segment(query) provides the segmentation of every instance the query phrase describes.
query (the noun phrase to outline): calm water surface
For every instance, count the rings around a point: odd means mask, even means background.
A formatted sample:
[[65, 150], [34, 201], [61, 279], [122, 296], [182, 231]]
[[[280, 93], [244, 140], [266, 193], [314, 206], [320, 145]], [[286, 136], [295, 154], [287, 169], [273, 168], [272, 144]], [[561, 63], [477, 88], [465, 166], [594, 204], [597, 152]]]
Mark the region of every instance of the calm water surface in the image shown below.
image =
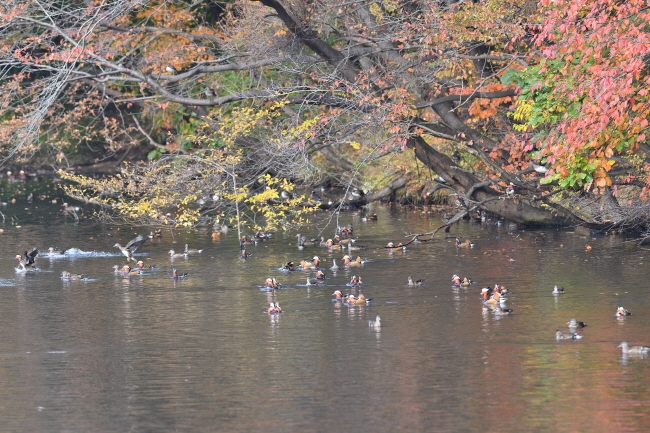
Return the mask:
[[[112, 265], [127, 263], [112, 246], [152, 229], [106, 226], [85, 218], [78, 224], [60, 212], [61, 194], [40, 186], [50, 198], [29, 203], [24, 200], [34, 183], [1, 184], [2, 201], [18, 200], [0, 208], [5, 216], [0, 252], [0, 431], [40, 432], [213, 431], [236, 432], [392, 432], [396, 431], [569, 432], [650, 431], [650, 359], [623, 358], [617, 346], [621, 341], [650, 345], [650, 301], [646, 262], [650, 262], [650, 251], [619, 236], [594, 237], [587, 230], [522, 230], [515, 227], [461, 223], [451, 233], [475, 241], [475, 249], [455, 249], [452, 239], [439, 234], [435, 240], [390, 253], [382, 247], [389, 241], [405, 241], [405, 234], [429, 231], [440, 225], [440, 215], [375, 205], [378, 221], [362, 222], [359, 215], [341, 214], [339, 223], [353, 223], [358, 244], [369, 248], [355, 253], [369, 261], [361, 268], [329, 271], [333, 258], [340, 264], [343, 254], [312, 246], [298, 251], [293, 233], [275, 235], [273, 240], [247, 249], [254, 254], [246, 261], [240, 260], [236, 232], [213, 241], [208, 230], [164, 232], [163, 239], [149, 240], [139, 249], [136, 257], [161, 268], [129, 279], [113, 275]], [[506, 303], [516, 314], [500, 317], [481, 305], [479, 288], [497, 282], [513, 290]], [[322, 285], [307, 287], [304, 281], [315, 272], [282, 273], [276, 269], [287, 260], [309, 259], [320, 255], [328, 278]], [[79, 249], [61, 258], [37, 257], [38, 272], [17, 273], [15, 255], [35, 246]], [[351, 291], [346, 285], [354, 273], [363, 277], [362, 292], [373, 300], [369, 306], [349, 307], [331, 301], [333, 290]], [[272, 297], [260, 289], [266, 277], [277, 277], [284, 286], [275, 297], [285, 312], [278, 318], [263, 313]], [[573, 317], [588, 323], [579, 341], [556, 342], [553, 333]], [[171, 248], [182, 250], [185, 243], [206, 250], [199, 256], [171, 260], [166, 253]], [[451, 289], [450, 278], [455, 273], [478, 281], [468, 289]], [[63, 270], [90, 276], [89, 281], [61, 281]], [[623, 305], [634, 314], [618, 321], [614, 316], [617, 305]], [[426, 279], [423, 287], [406, 287], [407, 275]], [[169, 278], [173, 266], [191, 276], [178, 282]], [[368, 320], [381, 316], [381, 331], [369, 330]], [[555, 298], [550, 293], [554, 284], [566, 287], [566, 294]], [[322, 235], [332, 237], [334, 228], [330, 224]], [[319, 235], [314, 227], [303, 230], [309, 236]]]

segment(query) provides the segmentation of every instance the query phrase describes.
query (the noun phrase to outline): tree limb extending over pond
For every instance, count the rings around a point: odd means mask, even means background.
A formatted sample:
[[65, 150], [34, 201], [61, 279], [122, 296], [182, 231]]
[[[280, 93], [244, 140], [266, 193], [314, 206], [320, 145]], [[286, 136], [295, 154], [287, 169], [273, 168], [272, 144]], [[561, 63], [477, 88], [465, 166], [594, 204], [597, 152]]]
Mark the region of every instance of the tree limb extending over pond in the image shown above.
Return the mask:
[[[178, 164], [177, 181], [202, 184], [194, 174], [195, 161], [217, 153], [242, 155], [242, 185], [256, 194], [271, 186], [255, 177], [268, 174], [293, 185], [355, 186], [366, 194], [354, 206], [397, 193], [426, 202], [416, 191], [431, 190], [442, 177], [445, 187], [494, 214], [527, 225], [585, 224], [594, 227], [632, 228], [645, 225], [650, 214], [644, 200], [650, 175], [645, 113], [649, 99], [641, 82], [566, 56], [571, 41], [589, 41], [582, 53], [599, 53], [617, 46], [614, 70], [634, 69], [630, 76], [642, 76], [642, 46], [633, 40], [634, 49], [621, 48], [621, 21], [637, 28], [647, 13], [631, 1], [609, 14], [595, 1], [581, 20], [608, 25], [593, 27], [599, 37], [581, 38], [583, 30], [569, 26], [572, 37], [546, 38], [574, 19], [563, 12], [564, 0], [547, 5], [514, 6], [509, 3], [459, 3], [406, 0], [389, 5], [370, 2], [274, 0], [230, 2], [217, 13], [209, 1], [187, 3], [122, 0], [93, 4], [46, 0], [30, 2], [7, 0], [0, 8], [6, 26], [0, 27], [0, 87], [6, 97], [0, 109], [0, 140], [4, 157], [23, 163], [32, 157], [38, 165], [75, 166], [71, 158], [100, 160], [128, 154], [130, 162], [155, 171], [160, 159]], [[202, 215], [217, 218], [218, 207], [201, 205]], [[550, 66], [539, 53], [553, 51], [557, 60]], [[611, 104], [595, 104], [593, 94], [610, 99]], [[528, 22], [540, 23], [533, 41]], [[401, 173], [399, 183], [386, 173]], [[627, 106], [612, 102], [635, 100]], [[613, 77], [616, 85], [602, 85]], [[89, 147], [100, 155], [82, 152]]]

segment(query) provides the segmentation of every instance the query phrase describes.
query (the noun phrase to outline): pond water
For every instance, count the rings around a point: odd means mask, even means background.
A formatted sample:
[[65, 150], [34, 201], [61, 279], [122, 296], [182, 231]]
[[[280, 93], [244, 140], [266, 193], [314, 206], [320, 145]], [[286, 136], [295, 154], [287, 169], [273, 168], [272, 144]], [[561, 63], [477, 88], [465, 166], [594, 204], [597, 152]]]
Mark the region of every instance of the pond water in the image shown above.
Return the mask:
[[[341, 213], [338, 224], [353, 224], [356, 244], [369, 247], [352, 253], [368, 260], [361, 268], [329, 270], [334, 258], [340, 266], [342, 254], [315, 246], [298, 250], [294, 233], [276, 233], [272, 240], [247, 248], [253, 256], [242, 262], [235, 231], [213, 242], [208, 229], [163, 231], [163, 238], [145, 241], [135, 257], [160, 268], [129, 278], [113, 274], [112, 266], [127, 264], [114, 246], [152, 229], [113, 226], [82, 218], [79, 224], [61, 212], [61, 193], [43, 183], [5, 183], [1, 184], [2, 201], [18, 200], [0, 208], [5, 217], [0, 252], [0, 417], [3, 431], [51, 432], [200, 431], [249, 432], [409, 431], [464, 432], [571, 432], [648, 431], [650, 423], [650, 359], [621, 356], [620, 341], [650, 345], [649, 283], [646, 269], [650, 251], [621, 236], [595, 236], [583, 228], [530, 230], [504, 225], [463, 222], [453, 227], [449, 238], [440, 232], [433, 241], [390, 252], [383, 245], [407, 240], [405, 234], [430, 231], [441, 224], [441, 216], [414, 209], [372, 205], [379, 220], [363, 222], [359, 214]], [[278, 272], [277, 267], [290, 260], [308, 259], [320, 255], [327, 278], [321, 285], [307, 286], [304, 280], [315, 271]], [[506, 304], [515, 314], [499, 317], [480, 300], [480, 287], [501, 283], [511, 290]], [[77, 249], [60, 257], [37, 256], [38, 272], [18, 272], [14, 256], [36, 246], [44, 252], [49, 246]], [[368, 306], [349, 307], [331, 300], [336, 288], [346, 293], [351, 275], [362, 276], [361, 292], [372, 300]], [[582, 340], [557, 342], [554, 335], [571, 317], [587, 323]], [[205, 250], [199, 255], [170, 260], [169, 249], [182, 250], [185, 243]], [[260, 288], [267, 277], [275, 277], [284, 285], [274, 298]], [[452, 274], [471, 277], [477, 284], [456, 290], [450, 284]], [[61, 281], [61, 271], [86, 274], [88, 281]], [[277, 317], [265, 313], [269, 302], [276, 300], [285, 311]], [[456, 249], [454, 236], [472, 239], [474, 249]], [[634, 314], [623, 319], [613, 316], [619, 304]], [[177, 281], [170, 279], [172, 267], [190, 276]], [[407, 287], [407, 276], [425, 280], [423, 286]], [[550, 292], [555, 284], [565, 287], [567, 293], [555, 297]], [[367, 323], [381, 316], [381, 330], [370, 329]], [[308, 237], [320, 235], [315, 226], [302, 230]], [[30, 203], [25, 199], [33, 187], [38, 199]], [[322, 234], [332, 238], [336, 220]], [[324, 213], [314, 217], [323, 228]]]

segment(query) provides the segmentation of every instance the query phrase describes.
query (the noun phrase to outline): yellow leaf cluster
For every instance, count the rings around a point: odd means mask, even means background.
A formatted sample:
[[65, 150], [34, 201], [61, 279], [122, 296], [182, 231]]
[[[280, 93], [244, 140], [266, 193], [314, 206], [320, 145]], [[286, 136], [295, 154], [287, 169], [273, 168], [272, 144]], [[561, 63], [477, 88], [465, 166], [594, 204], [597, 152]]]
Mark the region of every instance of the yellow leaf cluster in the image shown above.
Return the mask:
[[533, 101], [530, 99], [518, 99], [515, 103], [515, 109], [511, 116], [518, 124], [513, 124], [513, 129], [520, 132], [526, 132], [529, 127], [527, 124], [531, 116], [533, 107]]

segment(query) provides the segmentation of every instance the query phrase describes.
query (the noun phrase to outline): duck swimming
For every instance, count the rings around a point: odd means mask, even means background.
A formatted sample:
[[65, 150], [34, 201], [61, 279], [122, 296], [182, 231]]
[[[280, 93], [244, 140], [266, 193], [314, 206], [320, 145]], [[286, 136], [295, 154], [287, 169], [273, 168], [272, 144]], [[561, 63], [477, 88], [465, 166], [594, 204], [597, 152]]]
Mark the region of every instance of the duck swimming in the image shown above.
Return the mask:
[[421, 286], [423, 283], [424, 279], [420, 279], [414, 282], [411, 276], [408, 276], [408, 279], [407, 286]]
[[149, 235], [147, 236], [151, 239], [154, 239], [161, 238], [163, 237], [161, 228], [160, 230], [151, 231]]
[[172, 258], [186, 257], [186, 254], [182, 253], [177, 253], [172, 249], [173, 250], [169, 250], [168, 255]]
[[555, 334], [556, 338], [558, 341], [567, 340], [577, 340], [582, 338], [582, 336], [577, 333], [568, 334], [564, 334], [561, 330], [557, 330]]
[[318, 256], [314, 256], [314, 258], [310, 261], [301, 260], [300, 264], [303, 269], [309, 269], [318, 267], [320, 260]]
[[282, 268], [284, 270], [290, 271], [294, 271], [295, 270], [295, 266], [293, 262], [292, 261], [288, 261], [290, 262], [285, 263]]
[[325, 279], [325, 275], [321, 270], [317, 271], [315, 279], [316, 278], [318, 280], [323, 280]]
[[122, 267], [122, 275], [125, 276], [139, 275], [142, 272], [138, 269], [132, 269], [130, 266], [126, 265]]
[[[365, 297], [360, 291], [356, 302], [357, 306], [358, 305], [368, 304], [372, 299], [373, 298], [365, 298]], [[360, 282], [359, 284], [361, 284]]]
[[320, 263], [320, 259], [318, 256], [314, 256], [310, 261], [301, 260], [300, 264], [303, 269], [307, 269], [316, 268], [318, 267]]
[[66, 250], [57, 250], [52, 247], [49, 247], [48, 249], [48, 253], [51, 255], [64, 255]]
[[342, 245], [334, 243], [335, 242], [331, 239], [328, 239], [325, 244], [326, 247], [331, 250], [340, 250], [342, 249]]
[[353, 227], [352, 224], [349, 224], [345, 227], [340, 228], [340, 232], [342, 236], [346, 237], [352, 235], [353, 231]]
[[332, 259], [332, 261], [333, 265], [329, 268], [332, 270], [338, 270], [339, 268], [340, 267], [336, 264], [335, 259]]
[[489, 287], [486, 289], [482, 289], [483, 299], [483, 303], [486, 305], [495, 305], [498, 303], [498, 299], [495, 298], [493, 293]]
[[254, 236], [254, 239], [257, 241], [265, 241], [271, 239], [272, 235], [272, 233], [271, 232], [267, 232], [257, 231]]
[[619, 306], [617, 310], [615, 315], [620, 317], [623, 316], [629, 316], [633, 314], [621, 306]]
[[266, 287], [274, 289], [279, 289], [281, 286], [277, 279], [273, 278], [267, 278], [264, 285]]
[[341, 291], [340, 290], [336, 290], [336, 291], [332, 293], [332, 296], [334, 296], [336, 300], [341, 301], [343, 299], [343, 295]]
[[151, 265], [149, 266], [145, 266], [143, 261], [138, 261], [136, 264], [136, 268], [134, 269], [143, 270], [153, 270], [154, 268], [155, 267]]
[[462, 281], [458, 275], [454, 274], [452, 277], [452, 284], [455, 286], [461, 286]]
[[268, 314], [278, 314], [282, 312], [282, 310], [277, 302], [273, 302], [269, 304], [269, 308], [267, 310]]
[[338, 244], [349, 248], [352, 244], [356, 242], [356, 240], [351, 238], [349, 238], [341, 239], [339, 235], [335, 235], [334, 242], [336, 244]]
[[183, 273], [179, 273], [175, 267], [172, 272], [171, 278], [174, 279], [184, 278], [188, 276], [188, 274], [187, 272]]
[[625, 354], [644, 355], [649, 353], [650, 351], [650, 347], [644, 346], [628, 346], [628, 343], [624, 341], [617, 347], [622, 348], [622, 353]]
[[468, 239], [462, 242], [461, 243], [460, 238], [457, 237], [455, 241], [455, 246], [458, 248], [473, 248], [475, 244], [474, 244]]
[[346, 302], [350, 305], [356, 305], [358, 306], [365, 305], [369, 304], [372, 299], [373, 298], [365, 298], [365, 296], [361, 293], [359, 293], [359, 296], [355, 298], [352, 294], [348, 295]]
[[308, 239], [304, 236], [297, 234], [296, 236], [298, 239], [298, 245], [299, 247], [310, 246], [314, 245], [318, 242], [314, 239]]
[[71, 274], [70, 272], [64, 271], [63, 270], [61, 277], [61, 279], [67, 281], [83, 280], [86, 278], [82, 275], [78, 274]]
[[195, 254], [199, 254], [204, 250], [202, 249], [191, 249], [189, 248], [187, 242], [185, 245], [184, 254], [189, 255]]
[[350, 286], [357, 286], [362, 284], [361, 278], [353, 275], [351, 278], [350, 282], [347, 284]]
[[568, 327], [573, 329], [578, 328], [583, 328], [587, 326], [586, 322], [578, 321], [574, 318], [571, 318], [567, 323]]
[[381, 323], [380, 316], [377, 315], [375, 320], [374, 321], [368, 320], [369, 328], [377, 330], [379, 330], [381, 326]]
[[358, 267], [362, 266], [365, 262], [358, 256], [355, 260], [356, 261], [351, 261], [351, 257], [347, 255], [343, 257], [344, 266], [351, 267]]
[[400, 248], [405, 252], [406, 250], [406, 246], [414, 242], [420, 242], [418, 241], [417, 240], [417, 236], [414, 236], [410, 241], [403, 243], [400, 242], [398, 245], [394, 245], [394, 243], [392, 242], [388, 242], [388, 243], [384, 248], [388, 249], [388, 250], [392, 251], [393, 249]]
[[564, 294], [565, 292], [565, 291], [563, 287], [559, 288], [558, 287], [556, 284], [553, 289], [552, 294], [556, 295], [560, 294]]

